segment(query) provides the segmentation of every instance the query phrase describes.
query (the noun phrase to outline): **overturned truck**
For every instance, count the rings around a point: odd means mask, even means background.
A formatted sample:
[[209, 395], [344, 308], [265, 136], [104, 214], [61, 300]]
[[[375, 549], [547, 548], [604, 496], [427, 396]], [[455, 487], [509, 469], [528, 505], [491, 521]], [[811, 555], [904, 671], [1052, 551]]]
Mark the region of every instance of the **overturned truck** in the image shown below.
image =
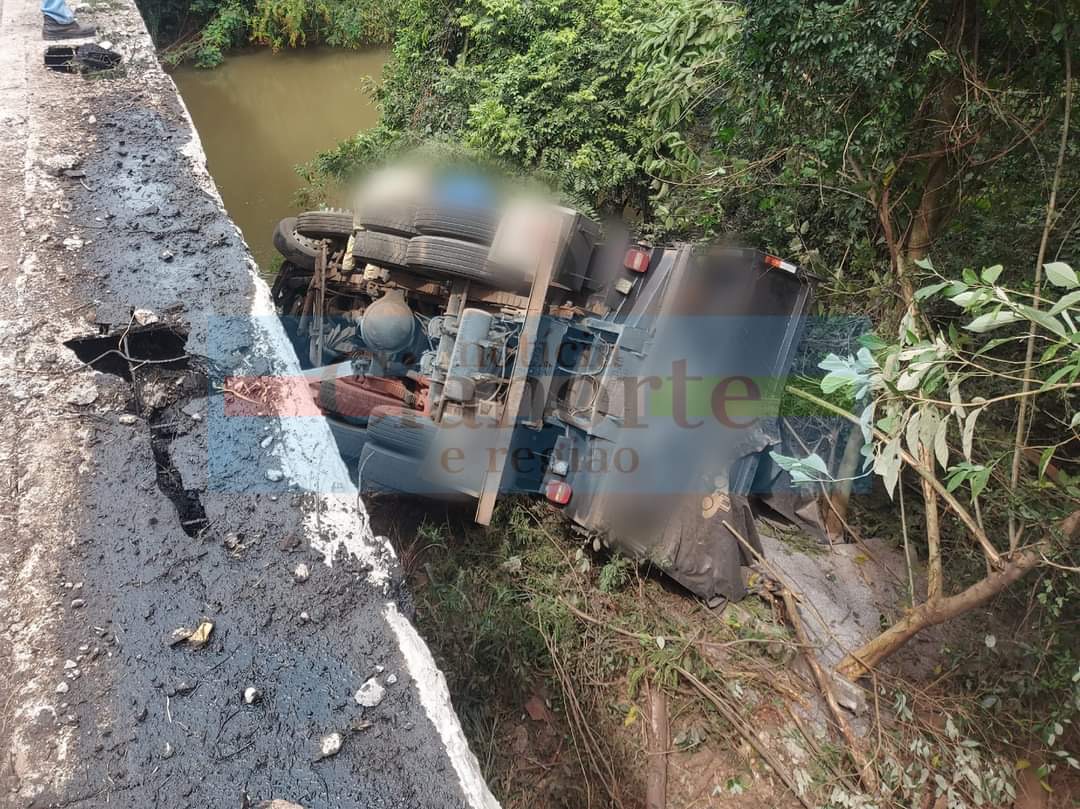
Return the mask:
[[498, 498], [512, 492], [543, 497], [586, 533], [638, 559], [650, 561], [696, 594], [713, 603], [743, 596], [742, 569], [759, 550], [754, 513], [768, 506], [779, 472], [767, 453], [778, 441], [779, 400], [811, 299], [811, 278], [798, 266], [755, 250], [718, 246], [651, 246], [608, 232], [574, 209], [525, 201], [499, 207], [435, 184], [421, 196], [361, 201], [356, 211], [313, 211], [280, 221], [273, 240], [284, 261], [273, 290], [276, 305], [309, 370], [304, 383], [320, 413], [325, 415], [362, 491], [474, 500], [476, 522], [489, 523]]

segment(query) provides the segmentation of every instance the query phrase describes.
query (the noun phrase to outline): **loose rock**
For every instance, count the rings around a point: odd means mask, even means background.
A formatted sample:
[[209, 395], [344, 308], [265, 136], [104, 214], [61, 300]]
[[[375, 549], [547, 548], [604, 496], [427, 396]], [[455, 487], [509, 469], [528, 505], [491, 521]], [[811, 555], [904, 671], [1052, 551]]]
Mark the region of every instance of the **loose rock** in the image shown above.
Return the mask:
[[355, 699], [358, 704], [364, 707], [375, 707], [379, 705], [385, 696], [385, 689], [379, 682], [377, 678], [373, 677], [364, 683], [355, 694]]
[[42, 162], [43, 167], [47, 173], [53, 176], [59, 176], [64, 172], [74, 169], [81, 164], [82, 158], [78, 155], [66, 153], [60, 153], [44, 159]]
[[309, 567], [306, 563], [300, 562], [295, 568], [293, 572], [294, 578], [297, 582], [302, 583], [307, 581], [310, 576], [310, 571]]
[[320, 749], [321, 757], [328, 757], [336, 755], [340, 750], [342, 745], [343, 739], [341, 734], [337, 732], [333, 732], [323, 737], [320, 743]]

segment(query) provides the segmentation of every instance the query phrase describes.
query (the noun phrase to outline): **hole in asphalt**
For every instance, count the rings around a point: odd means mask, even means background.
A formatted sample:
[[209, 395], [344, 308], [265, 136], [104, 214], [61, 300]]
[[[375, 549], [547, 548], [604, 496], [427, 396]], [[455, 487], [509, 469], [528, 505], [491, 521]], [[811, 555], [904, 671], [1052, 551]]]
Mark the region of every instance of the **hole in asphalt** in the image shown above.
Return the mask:
[[64, 343], [81, 361], [97, 371], [118, 376], [130, 383], [132, 396], [129, 409], [146, 417], [151, 433], [151, 448], [155, 461], [157, 486], [175, 506], [181, 528], [190, 536], [198, 536], [208, 523], [198, 490], [185, 488], [182, 474], [172, 459], [171, 450], [173, 441], [186, 431], [187, 421], [182, 415], [182, 409], [197, 395], [205, 395], [207, 380], [203, 373], [190, 368], [189, 358], [185, 351], [186, 333], [160, 322], [105, 334], [72, 339]]
[[188, 359], [184, 351], [187, 335], [179, 330], [163, 324], [150, 324], [109, 334], [75, 338], [65, 342], [65, 346], [73, 351], [80, 360], [99, 372], [110, 373], [132, 382], [132, 366], [155, 365], [165, 369], [176, 370], [186, 368]]

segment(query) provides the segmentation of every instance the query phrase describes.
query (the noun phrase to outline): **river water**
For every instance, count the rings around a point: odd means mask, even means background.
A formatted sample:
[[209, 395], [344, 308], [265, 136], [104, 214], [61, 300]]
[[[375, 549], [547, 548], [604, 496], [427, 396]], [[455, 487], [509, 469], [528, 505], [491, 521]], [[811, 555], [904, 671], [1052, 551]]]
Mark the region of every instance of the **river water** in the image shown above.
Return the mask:
[[384, 50], [353, 51], [324, 48], [304, 48], [273, 53], [268, 47], [229, 55], [223, 65], [210, 71], [182, 65], [172, 75], [192, 116], [207, 155], [208, 166], [231, 217], [240, 228], [259, 266], [267, 272], [275, 255], [271, 238], [276, 221], [296, 211], [294, 196], [303, 184], [294, 167], [312, 159], [317, 153], [376, 123], [378, 112], [368, 90], [372, 77], [377, 80], [389, 54]]

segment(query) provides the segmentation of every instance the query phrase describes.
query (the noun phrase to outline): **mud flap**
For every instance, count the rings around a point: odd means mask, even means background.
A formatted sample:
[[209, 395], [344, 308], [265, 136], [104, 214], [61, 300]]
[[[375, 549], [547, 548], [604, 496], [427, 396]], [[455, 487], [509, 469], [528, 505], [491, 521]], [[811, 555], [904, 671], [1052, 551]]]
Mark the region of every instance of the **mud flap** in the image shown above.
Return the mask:
[[743, 540], [760, 554], [761, 545], [747, 496], [715, 492], [703, 497], [699, 494], [685, 497], [671, 517], [649, 556], [668, 575], [690, 590], [703, 598], [712, 606], [724, 599], [736, 601], [746, 594], [741, 568], [754, 563], [753, 553], [744, 547]]

